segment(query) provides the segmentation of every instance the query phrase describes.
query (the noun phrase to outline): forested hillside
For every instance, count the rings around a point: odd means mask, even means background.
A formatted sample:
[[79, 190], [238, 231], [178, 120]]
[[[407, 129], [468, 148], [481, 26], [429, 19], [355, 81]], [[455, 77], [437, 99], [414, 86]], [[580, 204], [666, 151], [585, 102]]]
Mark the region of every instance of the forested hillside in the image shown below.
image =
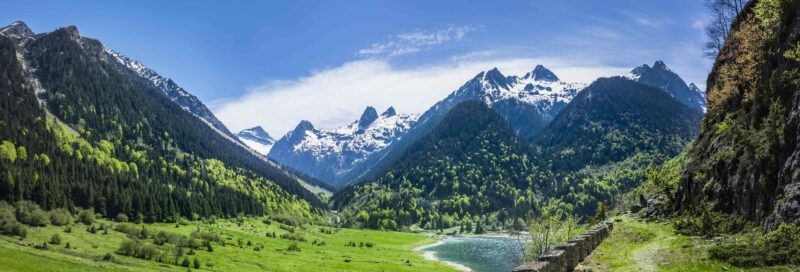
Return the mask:
[[389, 229], [416, 224], [425, 228], [446, 228], [455, 224], [479, 222], [489, 227], [520, 227], [520, 220], [555, 213], [582, 216], [592, 215], [601, 203], [610, 204], [621, 195], [642, 183], [648, 167], [659, 164], [676, 155], [695, 137], [702, 113], [685, 106], [660, 89], [619, 77], [598, 80], [585, 89], [530, 143], [522, 141], [501, 117], [480, 101], [463, 102], [450, 111], [437, 127], [408, 150], [389, 171], [375, 181], [346, 188], [333, 199], [342, 210], [350, 225]]
[[398, 227], [419, 223], [430, 228], [450, 228], [456, 221], [467, 220], [485, 221], [488, 215], [492, 222], [501, 222], [533, 210], [534, 192], [537, 186], [531, 174], [535, 172], [529, 147], [520, 141], [505, 121], [480, 101], [467, 101], [456, 106], [432, 132], [414, 144], [394, 166], [391, 170], [374, 182], [362, 184], [347, 188], [335, 196], [334, 202], [342, 208], [351, 224], [372, 228], [394, 229]]
[[[45, 208], [72, 207], [93, 208], [102, 215], [111, 217], [121, 214], [147, 221], [175, 220], [179, 216], [234, 216], [242, 214], [288, 213], [308, 218], [319, 205], [318, 200], [293, 179], [214, 131], [200, 120], [171, 101], [153, 85], [116, 62], [110, 62], [100, 42], [80, 36], [73, 26], [33, 37], [13, 38], [0, 35], [2, 60], [2, 106], [0, 110], [0, 137], [2, 141], [0, 172], [0, 198], [12, 202], [31, 199]], [[49, 115], [37, 100], [34, 91], [53, 115]], [[27, 60], [27, 73], [19, 59]]]

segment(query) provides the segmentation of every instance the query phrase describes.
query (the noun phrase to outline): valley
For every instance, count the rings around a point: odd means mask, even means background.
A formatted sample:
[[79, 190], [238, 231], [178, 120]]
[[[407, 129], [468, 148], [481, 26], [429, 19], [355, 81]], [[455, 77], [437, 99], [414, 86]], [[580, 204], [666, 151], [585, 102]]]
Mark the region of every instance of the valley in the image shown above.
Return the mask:
[[[305, 77], [293, 71], [272, 71], [281, 76], [298, 76], [293, 80], [272, 79], [230, 97], [209, 78], [193, 77], [190, 90], [110, 46], [150, 57], [160, 67], [181, 53], [159, 58], [120, 45], [120, 36], [101, 31], [91, 22], [87, 32], [109, 39], [109, 44], [85, 35], [75, 26], [60, 26], [49, 32], [35, 32], [22, 20], [0, 28], [0, 271], [495, 271], [540, 272], [549, 270], [630, 271], [800, 271], [800, 31], [800, 0], [705, 0], [705, 11], [717, 17], [695, 20], [690, 29], [705, 31], [708, 71], [701, 72], [706, 84], [697, 81], [698, 68], [687, 69], [687, 57], [674, 53], [695, 45], [675, 40], [671, 50], [639, 49], [640, 37], [618, 52], [632, 53], [636, 58], [584, 60], [577, 64], [560, 58], [495, 58], [500, 45], [466, 56], [448, 56], [444, 64], [411, 65], [397, 60], [472, 35], [493, 35], [482, 27], [454, 27], [432, 33], [417, 32], [387, 36], [393, 41], [358, 50], [356, 60]], [[244, 51], [279, 45], [273, 42], [240, 40], [210, 50], [216, 64], [235, 62], [252, 68], [249, 57], [228, 58]], [[409, 113], [410, 97], [377, 98], [398, 85], [428, 99], [415, 101], [425, 108]], [[677, 27], [675, 22], [637, 18], [637, 35]], [[269, 101], [283, 99], [270, 116], [241, 116], [241, 112], [264, 112], [249, 101]], [[281, 29], [229, 29], [223, 33], [197, 29], [194, 35], [221, 37]], [[294, 51], [260, 66], [269, 69], [299, 62]], [[243, 80], [248, 74], [234, 65], [221, 65], [219, 76]], [[595, 43], [627, 38], [592, 28]], [[331, 49], [305, 42], [296, 49], [304, 54]], [[414, 92], [431, 86], [441, 89], [424, 96]], [[360, 89], [361, 80], [377, 87], [369, 93]], [[210, 88], [218, 97], [203, 104]], [[352, 101], [357, 101], [360, 114], [351, 112]], [[535, 62], [555, 63], [553, 70]], [[656, 55], [671, 60], [645, 60]], [[166, 39], [166, 47], [180, 39]]]

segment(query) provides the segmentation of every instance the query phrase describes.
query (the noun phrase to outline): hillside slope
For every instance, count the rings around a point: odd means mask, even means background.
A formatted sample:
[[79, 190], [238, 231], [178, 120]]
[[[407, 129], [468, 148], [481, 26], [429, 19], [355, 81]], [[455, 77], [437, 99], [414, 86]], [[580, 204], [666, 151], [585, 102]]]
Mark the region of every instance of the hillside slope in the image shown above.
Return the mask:
[[800, 223], [800, 174], [797, 170], [800, 165], [800, 123], [798, 119], [800, 115], [800, 80], [800, 1], [792, 0], [751, 1], [733, 24], [733, 30], [720, 54], [708, 79], [708, 109], [699, 138], [689, 153], [688, 164], [680, 181], [677, 210], [690, 211], [706, 201], [713, 210], [736, 215], [758, 222], [765, 222], [768, 229], [774, 228], [781, 222]]
[[2, 72], [9, 87], [2, 89], [3, 101], [0, 139], [3, 143], [3, 160], [0, 181], [3, 198], [10, 201], [33, 200], [49, 209], [57, 207], [92, 207], [106, 216], [124, 214], [148, 221], [174, 220], [175, 216], [257, 214], [269, 212], [287, 212], [309, 217], [312, 208], [321, 206], [318, 199], [292, 178], [214, 130], [194, 115], [182, 109], [153, 84], [111, 58], [100, 42], [80, 36], [75, 27], [66, 27], [52, 32], [29, 36], [1, 35], [3, 63]]

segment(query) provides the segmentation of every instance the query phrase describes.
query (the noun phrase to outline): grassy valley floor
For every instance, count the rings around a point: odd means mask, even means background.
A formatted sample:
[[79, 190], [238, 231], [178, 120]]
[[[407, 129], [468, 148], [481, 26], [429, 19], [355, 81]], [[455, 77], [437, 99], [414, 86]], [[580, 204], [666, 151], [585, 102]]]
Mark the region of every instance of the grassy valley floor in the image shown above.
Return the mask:
[[[151, 234], [162, 230], [187, 235], [198, 229], [222, 235], [225, 244], [213, 242], [213, 253], [202, 247], [189, 254], [189, 248], [185, 251], [189, 260], [199, 259], [201, 269], [195, 269], [193, 263], [190, 270], [199, 271], [455, 271], [444, 263], [425, 259], [415, 248], [436, 241], [416, 234], [352, 229], [338, 229], [309, 225], [294, 230], [294, 234], [302, 236], [306, 242], [297, 242], [300, 251], [287, 250], [294, 241], [280, 238], [282, 234], [289, 234], [288, 227], [277, 222], [268, 225], [256, 219], [250, 219], [240, 226], [232, 220], [219, 220], [215, 225], [194, 222], [176, 227], [175, 223], [143, 224]], [[186, 267], [177, 265], [172, 261], [159, 262], [124, 256], [116, 253], [123, 241], [128, 239], [127, 235], [110, 229], [106, 235], [102, 230], [94, 234], [87, 231], [87, 225], [74, 224], [70, 233], [65, 232], [65, 227], [52, 226], [28, 229], [27, 237], [21, 240], [17, 237], [0, 236], [0, 270], [7, 271], [187, 271]], [[60, 244], [49, 243], [56, 232], [60, 237]], [[113, 256], [112, 260], [102, 260], [109, 252]], [[267, 237], [266, 233], [274, 233], [278, 238]], [[320, 229], [333, 230], [333, 233], [323, 233]], [[101, 220], [105, 224], [118, 224], [109, 221]], [[47, 243], [47, 249], [41, 249], [43, 243]], [[168, 250], [162, 245], [160, 250]], [[71, 248], [66, 248], [68, 242]]]
[[708, 248], [714, 245], [713, 239], [707, 239], [700, 237], [692, 237], [676, 234], [669, 222], [646, 222], [626, 215], [617, 217], [623, 221], [616, 223], [612, 233], [578, 269], [590, 269], [594, 271], [799, 271], [800, 267], [779, 267], [744, 269], [736, 267], [724, 262], [709, 259]]

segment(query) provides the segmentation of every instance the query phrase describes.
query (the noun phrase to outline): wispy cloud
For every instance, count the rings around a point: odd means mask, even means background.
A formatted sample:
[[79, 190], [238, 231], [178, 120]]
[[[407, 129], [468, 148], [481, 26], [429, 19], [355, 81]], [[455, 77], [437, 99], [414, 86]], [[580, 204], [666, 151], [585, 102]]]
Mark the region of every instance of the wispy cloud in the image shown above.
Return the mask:
[[402, 55], [424, 51], [446, 43], [462, 40], [467, 34], [478, 30], [478, 27], [466, 26], [453, 26], [433, 31], [418, 31], [398, 34], [390, 37], [389, 41], [381, 43], [374, 43], [367, 47], [358, 50], [357, 55], [364, 57], [378, 57], [383, 56], [390, 57]]
[[261, 124], [270, 134], [281, 136], [295, 127], [300, 120], [310, 120], [317, 128], [334, 128], [355, 121], [366, 106], [374, 106], [380, 111], [394, 105], [399, 112], [421, 113], [482, 71], [497, 67], [507, 75], [521, 75], [530, 70], [537, 64], [542, 64], [552, 69], [561, 79], [578, 82], [589, 82], [599, 77], [626, 73], [630, 67], [589, 66], [585, 61], [548, 58], [484, 58], [477, 54], [472, 54], [459, 61], [450, 61], [443, 63], [401, 69], [393, 66], [386, 59], [368, 59], [352, 61], [337, 67], [312, 73], [308, 76], [290, 80], [274, 81], [249, 89], [248, 93], [238, 98], [213, 105], [215, 113], [230, 129], [237, 130]]

